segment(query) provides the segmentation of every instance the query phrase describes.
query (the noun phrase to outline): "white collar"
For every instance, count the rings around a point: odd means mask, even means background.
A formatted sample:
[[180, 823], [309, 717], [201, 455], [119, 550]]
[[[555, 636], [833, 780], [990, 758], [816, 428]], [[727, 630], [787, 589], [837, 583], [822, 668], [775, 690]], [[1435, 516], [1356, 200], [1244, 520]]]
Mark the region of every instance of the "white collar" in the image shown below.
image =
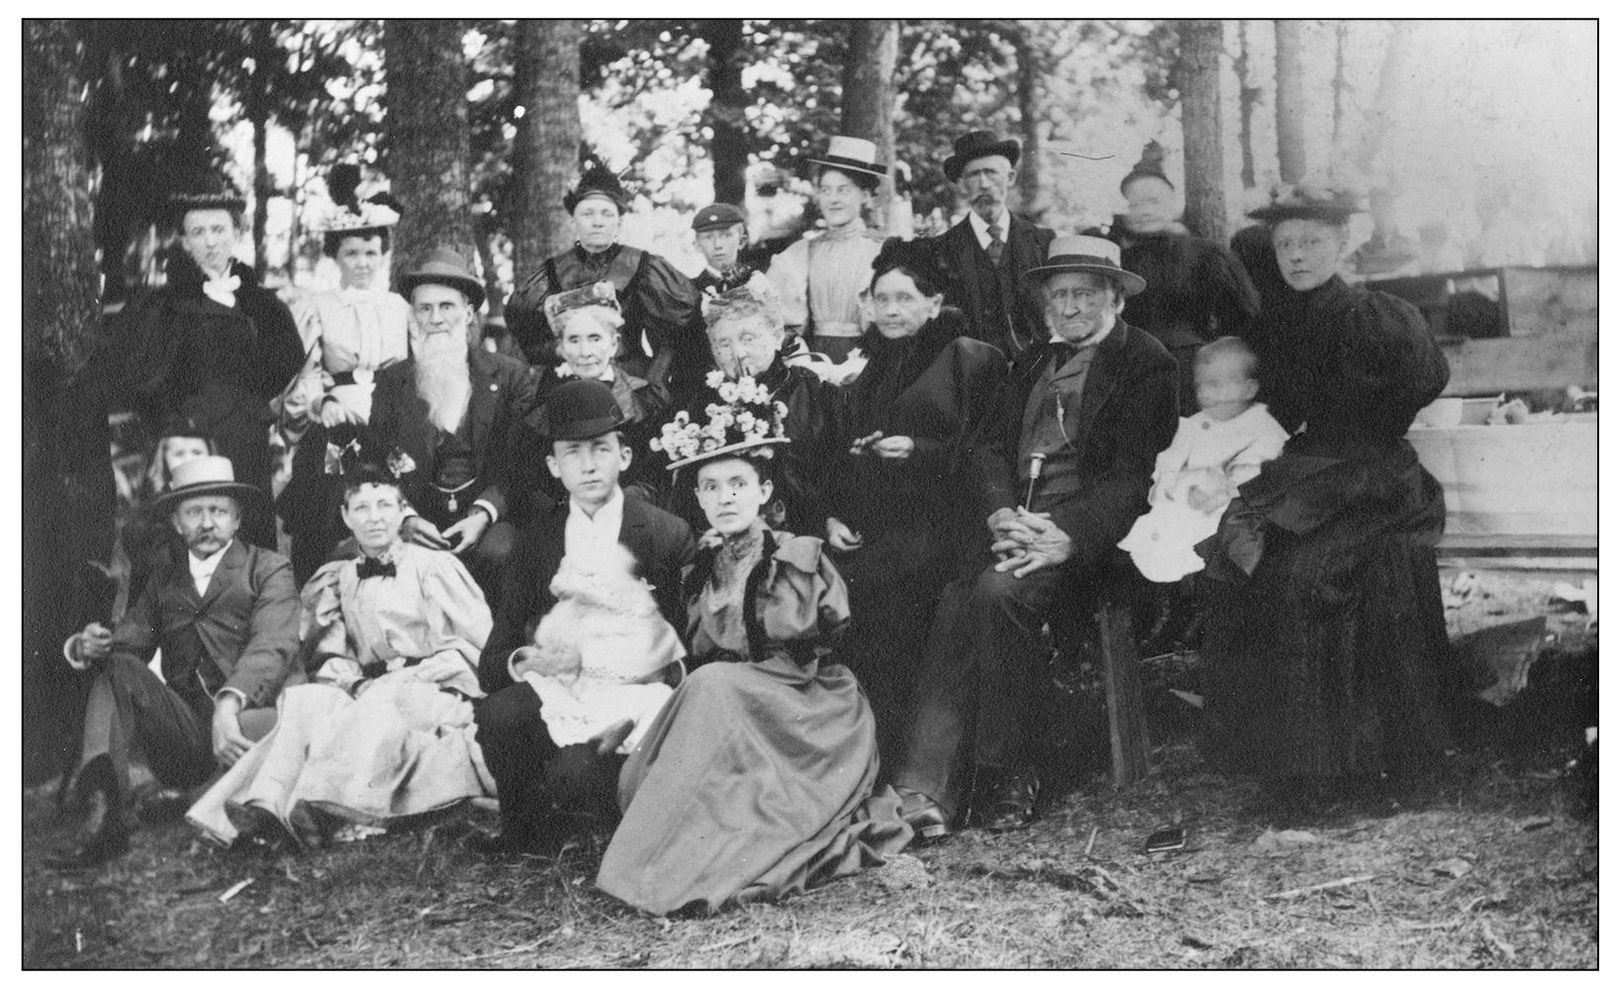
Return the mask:
[[624, 507], [624, 495], [620, 486], [614, 485], [609, 497], [596, 511], [593, 517], [589, 516], [581, 504], [574, 499], [569, 499], [569, 522], [575, 519], [597, 526], [609, 524], [620, 526]]
[[[974, 209], [968, 209], [967, 218], [976, 234], [979, 241], [985, 246], [990, 241], [989, 228], [989, 223], [982, 219]], [[1004, 209], [999, 215], [998, 219], [994, 224], [1001, 230], [1001, 238], [1007, 242], [1010, 223], [1010, 217], [1008, 209]]]
[[194, 553], [187, 551], [190, 572], [193, 578], [207, 576], [211, 576], [220, 564], [225, 554], [229, 549], [233, 541], [228, 541], [224, 547], [207, 558], [198, 558]]

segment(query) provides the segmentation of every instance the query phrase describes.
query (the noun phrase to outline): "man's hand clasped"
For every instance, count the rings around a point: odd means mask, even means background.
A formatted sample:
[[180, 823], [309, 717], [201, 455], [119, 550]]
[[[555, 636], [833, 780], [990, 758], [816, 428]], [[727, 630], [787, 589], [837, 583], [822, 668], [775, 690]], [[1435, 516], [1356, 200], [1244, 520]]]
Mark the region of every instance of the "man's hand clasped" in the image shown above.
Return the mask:
[[1006, 508], [997, 509], [988, 519], [988, 525], [995, 538], [990, 549], [999, 559], [994, 568], [997, 572], [1010, 573], [1018, 579], [1036, 571], [1057, 566], [1071, 557], [1073, 546], [1071, 538], [1053, 522], [1048, 513], [1033, 513], [1022, 507]]

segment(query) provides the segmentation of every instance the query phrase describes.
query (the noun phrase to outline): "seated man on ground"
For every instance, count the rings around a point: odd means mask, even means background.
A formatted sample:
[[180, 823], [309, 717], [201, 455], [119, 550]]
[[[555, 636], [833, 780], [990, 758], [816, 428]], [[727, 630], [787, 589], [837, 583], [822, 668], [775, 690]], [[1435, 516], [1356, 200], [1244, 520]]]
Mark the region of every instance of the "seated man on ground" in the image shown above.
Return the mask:
[[396, 451], [351, 447], [337, 460], [345, 488], [342, 517], [358, 543], [360, 558], [325, 563], [302, 591], [302, 633], [314, 682], [285, 689], [280, 701], [276, 726], [195, 804], [186, 817], [211, 839], [230, 845], [244, 832], [274, 843], [289, 834], [306, 847], [380, 833], [393, 821], [450, 807], [471, 798], [493, 796], [493, 783], [472, 740], [472, 698], [480, 696], [475, 667], [492, 622], [481, 591], [454, 555], [400, 541], [404, 506], [399, 484], [414, 463]]
[[[477, 738], [499, 791], [502, 833], [476, 845], [484, 853], [521, 853], [550, 847], [564, 831], [561, 813], [585, 811], [600, 804], [589, 802], [580, 807], [571, 791], [611, 789], [619, 756], [582, 742], [563, 749], [551, 735], [539, 689], [513, 677], [513, 653], [532, 644], [541, 619], [557, 605], [552, 583], [564, 559], [598, 556], [604, 547], [623, 546], [639, 564], [639, 574], [652, 586], [660, 617], [670, 624], [683, 624], [678, 588], [681, 569], [695, 556], [695, 541], [688, 524], [634, 496], [625, 496], [618, 479], [633, 457], [622, 438], [623, 415], [608, 386], [595, 380], [570, 380], [557, 387], [547, 404], [546, 424], [550, 443], [549, 469], [567, 491], [569, 498], [542, 510], [518, 540], [508, 567], [494, 625], [479, 662], [479, 682], [488, 696], [476, 707]], [[523, 652], [514, 670], [524, 676], [529, 669], [543, 674], [546, 667], [528, 661], [544, 654]]]
[[[172, 511], [172, 524], [187, 546], [184, 558], [156, 568], [114, 632], [94, 623], [68, 639], [63, 654], [74, 669], [95, 674], [86, 710], [80, 765], [66, 781], [86, 814], [76, 847], [53, 861], [58, 867], [92, 867], [129, 850], [130, 808], [145, 820], [174, 816], [186, 801], [180, 789], [204, 782], [218, 763], [229, 767], [273, 725], [275, 698], [294, 671], [298, 646], [296, 594], [288, 560], [238, 539], [244, 507], [267, 508], [258, 487], [237, 481], [229, 459], [202, 455], [174, 467], [172, 487], [156, 504]], [[162, 653], [162, 679], [146, 666], [159, 647]]]
[[1116, 245], [1093, 236], [1056, 239], [1045, 262], [1025, 275], [1041, 285], [1052, 340], [1038, 342], [1019, 355], [969, 465], [975, 491], [983, 498], [992, 544], [981, 553], [977, 571], [951, 583], [941, 596], [915, 693], [916, 718], [894, 782], [904, 796], [904, 816], [922, 837], [942, 836], [963, 812], [955, 772], [975, 771], [973, 816], [992, 831], [1021, 827], [1031, 821], [1040, 783], [1031, 755], [1038, 737], [1029, 726], [1047, 651], [1040, 634], [1053, 609], [1100, 575], [1131, 523], [1144, 511], [1154, 456], [1169, 444], [1176, 418], [1176, 366], [1160, 343], [1120, 319], [1124, 296], [1143, 289], [1143, 280], [1119, 267]]

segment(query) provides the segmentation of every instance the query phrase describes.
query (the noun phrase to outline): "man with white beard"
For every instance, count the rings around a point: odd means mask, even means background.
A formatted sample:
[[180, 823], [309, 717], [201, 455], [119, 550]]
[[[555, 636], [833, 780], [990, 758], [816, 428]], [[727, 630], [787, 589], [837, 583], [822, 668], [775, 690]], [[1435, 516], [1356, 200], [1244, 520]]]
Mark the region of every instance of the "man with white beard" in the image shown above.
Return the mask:
[[518, 360], [485, 351], [473, 343], [472, 318], [485, 299], [483, 285], [454, 251], [441, 249], [431, 252], [419, 268], [400, 277], [400, 289], [411, 305], [410, 358], [377, 372], [370, 425], [372, 439], [401, 450], [394, 463], [411, 513], [403, 522], [403, 540], [431, 548], [449, 550], [460, 556], [494, 603], [498, 575], [514, 541], [515, 524], [528, 505], [521, 492], [531, 487], [529, 477], [544, 459], [537, 437], [525, 422], [537, 403], [536, 373]]

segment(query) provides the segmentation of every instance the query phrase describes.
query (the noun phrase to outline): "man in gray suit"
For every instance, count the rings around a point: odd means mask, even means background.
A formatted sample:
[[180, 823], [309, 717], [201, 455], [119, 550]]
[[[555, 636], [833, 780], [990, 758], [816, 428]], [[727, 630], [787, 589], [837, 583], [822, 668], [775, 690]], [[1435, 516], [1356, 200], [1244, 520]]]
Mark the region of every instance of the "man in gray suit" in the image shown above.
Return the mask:
[[[115, 631], [93, 623], [67, 640], [62, 653], [74, 670], [95, 674], [87, 704], [80, 764], [68, 781], [85, 815], [75, 847], [50, 862], [59, 868], [89, 868], [128, 851], [131, 811], [145, 819], [178, 815], [186, 804], [182, 789], [207, 780], [217, 764], [228, 767], [273, 725], [275, 701], [294, 670], [298, 649], [298, 605], [290, 564], [284, 557], [238, 540], [244, 506], [264, 507], [258, 487], [236, 481], [230, 459], [209, 455], [176, 466], [172, 491], [157, 500], [188, 547], [184, 561], [156, 570]], [[146, 665], [161, 648], [161, 679]]]

